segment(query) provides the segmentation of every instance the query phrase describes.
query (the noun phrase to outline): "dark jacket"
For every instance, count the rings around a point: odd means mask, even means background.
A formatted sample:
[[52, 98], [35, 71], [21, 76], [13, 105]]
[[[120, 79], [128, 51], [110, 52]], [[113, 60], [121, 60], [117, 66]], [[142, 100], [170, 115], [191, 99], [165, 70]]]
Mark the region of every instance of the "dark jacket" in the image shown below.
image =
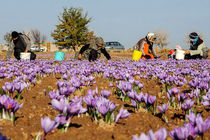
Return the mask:
[[25, 49], [26, 50], [30, 50], [31, 46], [31, 42], [29, 38], [25, 35], [24, 34], [20, 34], [19, 37], [20, 41], [21, 40], [24, 45], [23, 44], [22, 48], [14, 48], [16, 47], [13, 40], [10, 42], [8, 50], [6, 57], [6, 59], [9, 59], [11, 56], [12, 52], [16, 49], [21, 49], [23, 53]]

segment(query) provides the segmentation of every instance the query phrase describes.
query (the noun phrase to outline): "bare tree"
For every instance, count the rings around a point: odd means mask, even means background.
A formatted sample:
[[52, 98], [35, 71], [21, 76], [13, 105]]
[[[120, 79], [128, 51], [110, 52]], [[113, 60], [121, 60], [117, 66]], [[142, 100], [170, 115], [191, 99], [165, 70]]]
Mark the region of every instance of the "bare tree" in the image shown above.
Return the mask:
[[9, 44], [12, 40], [11, 32], [13, 32], [11, 31], [9, 32], [8, 32], [4, 35], [4, 39], [6, 42], [8, 46]]
[[162, 49], [169, 44], [168, 38], [169, 36], [167, 32], [165, 31], [160, 30], [160, 31], [153, 32], [155, 33], [157, 38], [155, 42], [153, 42], [157, 45], [158, 45], [159, 48]]
[[34, 44], [38, 45], [39, 46], [40, 46], [41, 40], [41, 34], [39, 30], [37, 29], [32, 29], [31, 32], [32, 37]]
[[22, 33], [28, 37], [31, 39], [29, 40], [32, 40], [32, 36], [30, 31], [23, 30]]
[[42, 35], [42, 43], [46, 41], [47, 40], [47, 36], [46, 35]]

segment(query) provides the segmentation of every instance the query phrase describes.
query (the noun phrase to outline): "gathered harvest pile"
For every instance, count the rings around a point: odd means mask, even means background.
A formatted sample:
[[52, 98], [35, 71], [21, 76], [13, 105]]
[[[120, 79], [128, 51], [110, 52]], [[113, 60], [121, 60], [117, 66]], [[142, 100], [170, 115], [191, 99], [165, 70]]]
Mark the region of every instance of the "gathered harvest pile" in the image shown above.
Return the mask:
[[0, 105], [0, 131], [2, 135], [12, 139], [42, 139], [64, 139], [67, 137], [74, 139], [131, 139], [135, 140], [154, 139], [160, 140], [167, 139], [174, 139], [178, 140], [191, 139], [208, 139], [210, 135], [209, 131], [210, 127], [209, 109], [210, 105], [210, 90], [209, 86], [210, 82], [210, 62], [206, 60], [143, 60], [136, 62], [129, 60], [112, 60], [106, 61], [100, 60], [93, 62], [85, 61], [79, 61], [72, 59], [59, 62], [51, 60], [41, 60], [27, 61], [23, 60], [19, 61], [11, 59], [7, 61], [0, 60], [0, 84], [1, 88]]

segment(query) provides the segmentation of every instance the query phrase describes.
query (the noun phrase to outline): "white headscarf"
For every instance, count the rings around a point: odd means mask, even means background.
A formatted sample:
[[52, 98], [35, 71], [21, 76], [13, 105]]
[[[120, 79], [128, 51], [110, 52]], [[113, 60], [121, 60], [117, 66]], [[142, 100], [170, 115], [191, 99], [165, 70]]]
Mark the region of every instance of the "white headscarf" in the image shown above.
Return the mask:
[[151, 32], [150, 31], [147, 35], [147, 39], [150, 40], [155, 36], [155, 34]]

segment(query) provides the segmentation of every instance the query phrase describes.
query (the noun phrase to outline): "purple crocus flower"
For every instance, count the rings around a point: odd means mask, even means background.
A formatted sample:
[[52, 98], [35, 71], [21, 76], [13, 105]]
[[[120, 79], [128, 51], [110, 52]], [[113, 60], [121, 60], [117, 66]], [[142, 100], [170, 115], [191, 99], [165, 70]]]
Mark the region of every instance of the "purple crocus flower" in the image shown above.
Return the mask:
[[111, 83], [110, 82], [109, 87], [114, 87], [113, 83]]
[[80, 89], [81, 83], [80, 81], [79, 81], [74, 81], [72, 84], [72, 86], [78, 89], [79, 87]]
[[131, 75], [128, 73], [126, 73], [125, 76], [126, 78], [130, 79]]
[[88, 106], [92, 106], [92, 104], [93, 96], [91, 94], [87, 94], [84, 98], [83, 96], [83, 100]]
[[134, 78], [130, 78], [129, 81], [129, 83], [134, 84], [135, 81]]
[[168, 91], [170, 95], [174, 95], [174, 96], [180, 92], [180, 88], [179, 90], [177, 87], [175, 87], [173, 88]]
[[166, 104], [161, 105], [163, 106], [157, 106], [158, 109], [163, 113], [165, 113], [168, 108], [168, 105]]
[[130, 115], [130, 113], [126, 110], [125, 110], [122, 108], [121, 108], [115, 119], [115, 122], [118, 122], [119, 119], [123, 119], [129, 117]]
[[147, 102], [148, 103], [151, 105], [153, 105], [154, 104], [156, 100], [156, 96], [154, 96], [148, 95]]
[[143, 88], [145, 86], [143, 84], [139, 83], [138, 86], [139, 88]]
[[156, 137], [152, 130], [149, 130], [148, 135], [149, 139], [152, 140], [158, 140], [162, 138], [164, 140], [165, 140], [165, 139], [167, 135], [166, 129], [165, 131], [162, 130], [158, 131], [157, 136], [159, 138], [156, 138]]
[[19, 93], [21, 93], [24, 89], [25, 87], [23, 83], [14, 83], [14, 89]]
[[184, 140], [188, 138], [189, 134], [189, 132], [187, 128], [183, 127], [178, 127], [180, 128], [174, 128], [174, 130], [169, 132], [169, 135], [173, 138], [171, 139], [178, 140]]
[[96, 103], [96, 108], [100, 114], [101, 113], [103, 116], [106, 115], [109, 110], [109, 105], [106, 103], [105, 103], [98, 105]]
[[87, 112], [87, 108], [82, 107], [82, 106], [81, 104], [80, 110], [78, 114], [85, 114], [83, 113]]
[[135, 85], [137, 86], [141, 83], [139, 82], [141, 81], [137, 80], [133, 82], [135, 83]]
[[131, 91], [133, 86], [132, 84], [128, 82], [124, 82], [123, 91], [126, 92]]
[[63, 78], [61, 79], [68, 80], [68, 75], [66, 74], [65, 74], [61, 77]]
[[145, 100], [143, 98], [144, 96], [142, 92], [140, 94], [136, 94], [138, 93], [134, 94], [135, 98], [136, 101], [141, 102]]
[[109, 103], [109, 111], [112, 112], [115, 110], [116, 106], [116, 104], [111, 101]]
[[167, 97], [169, 101], [171, 98], [170, 92], [169, 94], [167, 91]]
[[78, 114], [79, 114], [81, 106], [80, 103], [75, 102], [74, 104], [74, 102], [69, 104], [67, 109], [69, 114], [72, 116]]
[[76, 88], [74, 87], [68, 87], [68, 94], [71, 94], [75, 92], [76, 90]]
[[187, 100], [187, 95], [184, 93], [180, 93], [182, 94], [178, 94], [178, 101], [181, 102], [183, 102], [186, 98]]
[[[119, 90], [123, 90], [123, 86], [124, 86], [122, 81], [119, 81], [119, 85], [118, 83], [117, 87]], [[117, 80], [116, 83], [117, 85]]]
[[98, 98], [96, 97], [91, 100], [91, 105], [92, 107], [96, 107], [96, 105]]
[[61, 87], [63, 87], [65, 83], [64, 81], [57, 81], [57, 85], [58, 89]]
[[20, 109], [23, 105], [23, 103], [20, 105], [18, 104], [16, 100], [10, 98], [9, 96], [4, 95], [0, 97], [0, 100], [1, 104], [5, 109], [10, 110], [11, 110], [11, 112], [15, 113], [16, 111]]
[[188, 134], [188, 140], [192, 140], [196, 139], [197, 133], [195, 127], [191, 124], [189, 123], [185, 125], [185, 127], [188, 131], [189, 136]]
[[197, 87], [195, 91], [194, 89], [194, 95], [198, 98], [199, 98], [200, 92], [200, 91]]
[[147, 92], [143, 97], [144, 98], [142, 98], [145, 103], [147, 104], [148, 102], [148, 96], [149, 96]]
[[14, 87], [13, 83], [5, 82], [5, 85], [3, 86], [2, 87], [4, 91], [8, 91], [9, 93], [13, 93], [14, 91]]
[[3, 103], [4, 108], [8, 110], [14, 108], [15, 106], [16, 101], [14, 100], [9, 97], [8, 97], [4, 104]]
[[1, 79], [5, 78], [5, 77], [4, 73], [0, 73], [0, 77]]
[[210, 92], [205, 96], [203, 96], [203, 99], [202, 104], [205, 106], [210, 106]]
[[195, 96], [194, 92], [190, 92], [192, 93], [188, 93], [188, 97], [191, 99]]
[[132, 99], [135, 99], [135, 95], [137, 94], [136, 91], [131, 90], [131, 91], [128, 92], [127, 96]]
[[95, 95], [96, 94], [96, 90], [90, 89], [87, 91], [87, 95], [91, 94], [89, 95]]
[[68, 90], [68, 88], [66, 87], [61, 87], [59, 90], [60, 95], [63, 95], [68, 96], [69, 95]]
[[136, 101], [132, 100], [131, 104], [135, 109], [137, 106], [137, 105]]
[[102, 96], [106, 98], [107, 98], [111, 95], [111, 91], [103, 90], [101, 90], [101, 96]]
[[193, 101], [189, 99], [190, 100], [186, 100], [184, 104], [181, 105], [181, 109], [183, 109], [185, 111], [189, 110], [190, 109], [191, 109], [194, 104], [194, 101]]
[[100, 114], [101, 113], [102, 115], [106, 115], [109, 110], [109, 100], [101, 96], [97, 98], [96, 99], [96, 108]]
[[200, 114], [198, 114], [196, 120], [196, 129], [195, 127], [196, 132], [200, 135], [203, 135], [206, 131], [210, 129], [210, 118], [209, 118], [204, 121], [203, 120]]
[[145, 134], [143, 133], [139, 136], [141, 137], [138, 137], [134, 135], [133, 134], [133, 139], [131, 140], [150, 140], [150, 138]]
[[54, 99], [60, 100], [61, 99], [65, 97], [64, 95], [60, 95], [58, 89], [57, 91], [53, 90], [54, 91], [50, 91], [48, 94], [51, 100]]
[[67, 123], [67, 121], [68, 121], [66, 116], [60, 114], [56, 116], [54, 120], [61, 125], [63, 125]]
[[68, 101], [66, 99], [62, 99], [59, 101], [55, 99], [54, 98], [51, 102], [51, 107], [54, 109], [63, 113], [66, 113], [67, 109]]
[[82, 107], [82, 103], [80, 102], [72, 102], [68, 105], [67, 110], [68, 112], [70, 116], [71, 116], [84, 113], [88, 110], [87, 109]]
[[95, 77], [91, 76], [89, 77], [88, 77], [90, 81], [96, 80], [95, 79]]
[[191, 111], [188, 116], [187, 114], [186, 116], [189, 121], [191, 125], [195, 126], [196, 124], [196, 115]]
[[44, 117], [46, 118], [41, 118], [41, 125], [44, 131], [45, 135], [46, 135], [50, 132], [58, 127], [59, 123], [57, 123], [57, 122], [53, 120], [53, 121], [48, 117]]
[[154, 134], [152, 130], [149, 130], [148, 135], [148, 136], [143, 133], [139, 136], [141, 137], [133, 136], [133, 140], [165, 140], [167, 136], [167, 132], [165, 128], [162, 128], [160, 129], [156, 132]]
[[4, 103], [8, 100], [9, 96], [5, 95], [1, 96], [0, 97], [0, 104], [3, 105], [4, 105]]
[[154, 135], [155, 135], [156, 140], [165, 140], [167, 136], [167, 132], [165, 128], [163, 128], [159, 129], [158, 131], [156, 131]]
[[76, 97], [69, 99], [73, 102], [76, 102], [82, 104], [82, 99], [83, 101], [82, 97], [74, 96]]
[[15, 105], [13, 109], [12, 110], [13, 114], [14, 113], [22, 107], [24, 103], [20, 104], [20, 105], [16, 102], [15, 101]]

